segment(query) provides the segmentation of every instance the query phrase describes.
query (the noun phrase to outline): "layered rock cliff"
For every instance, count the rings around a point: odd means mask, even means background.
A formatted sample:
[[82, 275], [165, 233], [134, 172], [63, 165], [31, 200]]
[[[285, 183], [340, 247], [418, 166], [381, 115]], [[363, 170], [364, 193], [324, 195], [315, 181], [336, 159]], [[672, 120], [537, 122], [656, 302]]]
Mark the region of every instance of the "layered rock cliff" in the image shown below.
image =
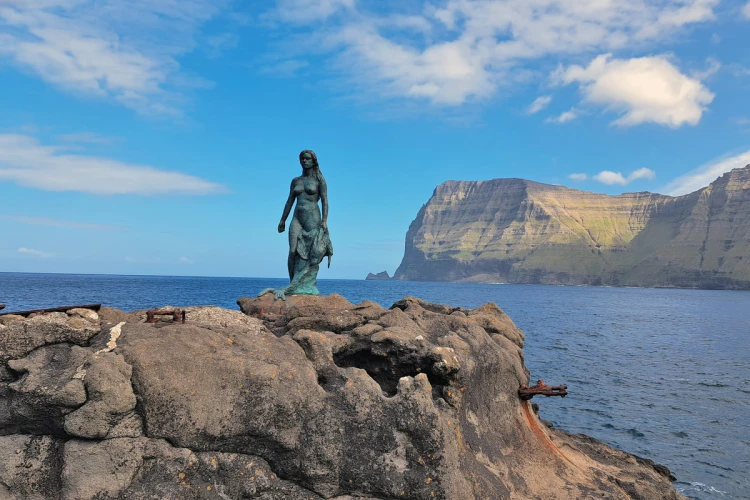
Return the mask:
[[410, 500], [563, 499], [596, 498], [660, 500], [681, 498], [671, 486], [669, 471], [653, 462], [613, 449], [588, 437], [548, 428], [518, 396], [518, 388], [530, 380], [523, 360], [523, 334], [494, 303], [468, 311], [406, 298], [386, 309], [367, 301], [354, 306], [342, 297], [290, 297], [286, 303], [266, 297], [240, 300], [242, 312], [210, 307], [186, 308], [186, 324], [174, 323], [171, 317], [157, 317], [157, 324], [146, 323], [146, 314], [103, 309], [98, 313], [80, 309], [29, 318], [0, 316], [0, 499], [81, 500], [130, 499], [176, 499], [351, 500]]
[[407, 232], [404, 258], [393, 278], [402, 280], [495, 282], [750, 289], [750, 165], [725, 174], [706, 188], [678, 197], [642, 192], [611, 196], [517, 179], [499, 179], [488, 181], [448, 181], [437, 187], [429, 201], [423, 206]]

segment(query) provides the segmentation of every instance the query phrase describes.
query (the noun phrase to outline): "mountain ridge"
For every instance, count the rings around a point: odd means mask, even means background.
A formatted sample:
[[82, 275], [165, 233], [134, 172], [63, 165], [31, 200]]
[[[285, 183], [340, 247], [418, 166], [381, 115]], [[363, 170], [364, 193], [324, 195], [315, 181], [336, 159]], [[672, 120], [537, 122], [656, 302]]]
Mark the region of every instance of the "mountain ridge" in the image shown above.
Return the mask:
[[750, 289], [750, 169], [749, 165], [724, 174], [706, 187], [682, 196], [671, 196], [644, 191], [614, 195], [601, 194], [516, 178], [481, 181], [447, 181], [436, 187], [430, 200], [423, 205], [407, 231], [404, 257], [392, 279], [427, 281], [461, 281], [666, 287]]

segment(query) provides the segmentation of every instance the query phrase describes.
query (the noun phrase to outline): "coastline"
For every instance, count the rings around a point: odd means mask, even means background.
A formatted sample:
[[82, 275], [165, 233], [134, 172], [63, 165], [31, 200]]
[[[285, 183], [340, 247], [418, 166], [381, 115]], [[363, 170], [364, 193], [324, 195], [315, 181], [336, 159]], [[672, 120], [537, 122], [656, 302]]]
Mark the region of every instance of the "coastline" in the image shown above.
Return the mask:
[[[691, 483], [701, 483], [736, 496], [744, 488], [737, 480], [750, 474], [741, 464], [743, 436], [733, 428], [711, 422], [741, 422], [750, 397], [741, 382], [750, 376], [744, 361], [750, 353], [750, 341], [742, 327], [750, 318], [745, 295], [707, 290], [574, 286], [502, 285], [438, 282], [369, 282], [362, 280], [321, 279], [318, 284], [323, 294], [340, 293], [355, 303], [371, 298], [386, 308], [409, 293], [435, 302], [473, 308], [490, 301], [499, 304], [528, 335], [526, 345], [527, 363], [534, 376], [553, 384], [568, 383], [575, 395], [543, 405], [543, 417], [568, 431], [590, 435], [615, 447], [632, 451], [668, 466], [680, 480], [678, 487], [707, 500], [715, 497], [692, 488]], [[73, 304], [100, 303], [130, 311], [172, 304], [211, 304], [236, 310], [235, 298], [283, 283], [283, 279], [214, 278], [129, 277], [122, 280], [115, 276], [17, 275], [0, 274], [0, 301], [9, 303], [7, 311]], [[677, 396], [688, 390], [696, 400], [718, 401], [710, 407], [697, 406]], [[694, 443], [714, 443], [695, 451]], [[625, 404], [612, 406], [605, 401], [610, 398]], [[639, 370], [633, 371], [632, 360], [637, 355]]]
[[[615, 498], [680, 499], [667, 468], [581, 435], [569, 434], [545, 424], [517, 392], [530, 380], [523, 356], [524, 333], [493, 303], [470, 310], [405, 297], [388, 310], [368, 300], [355, 305], [340, 296], [292, 296], [285, 303], [267, 296], [237, 300], [243, 312], [215, 307], [183, 307], [184, 317], [120, 311], [106, 307], [0, 319], [0, 344], [4, 345], [0, 388], [7, 397], [2, 399], [0, 450], [21, 450], [30, 462], [25, 468], [14, 467], [16, 453], [0, 453], [0, 480], [9, 494], [96, 498], [154, 494], [198, 499], [197, 491], [216, 491], [236, 498], [252, 490], [274, 500], [364, 497], [462, 500], [506, 497], [574, 499], [597, 491]], [[244, 478], [238, 472], [255, 463], [255, 474]]]

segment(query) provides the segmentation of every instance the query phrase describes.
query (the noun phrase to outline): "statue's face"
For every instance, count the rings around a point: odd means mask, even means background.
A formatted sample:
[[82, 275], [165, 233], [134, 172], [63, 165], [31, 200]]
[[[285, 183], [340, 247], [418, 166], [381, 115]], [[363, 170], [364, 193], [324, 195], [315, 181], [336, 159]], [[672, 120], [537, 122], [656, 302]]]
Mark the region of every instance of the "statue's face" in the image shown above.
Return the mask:
[[311, 155], [308, 153], [304, 153], [300, 159], [301, 167], [302, 165], [303, 169], [308, 169], [313, 167], [314, 166], [314, 162]]

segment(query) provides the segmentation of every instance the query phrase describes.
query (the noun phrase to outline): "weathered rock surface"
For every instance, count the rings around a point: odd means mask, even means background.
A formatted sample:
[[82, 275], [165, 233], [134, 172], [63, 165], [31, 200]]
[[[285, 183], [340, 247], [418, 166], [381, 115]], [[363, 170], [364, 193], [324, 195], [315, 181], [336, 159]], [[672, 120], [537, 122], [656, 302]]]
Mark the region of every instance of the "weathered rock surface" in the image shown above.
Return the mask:
[[615, 498], [678, 499], [666, 469], [590, 439], [547, 428], [516, 392], [530, 378], [523, 362], [523, 334], [494, 303], [470, 310], [432, 304], [408, 296], [387, 310], [370, 301], [355, 305], [336, 295], [326, 297], [292, 296], [285, 302], [266, 297], [238, 300], [244, 313], [211, 307], [188, 307], [186, 325], [160, 319], [155, 325], [143, 323], [143, 314], [104, 310], [97, 319], [83, 311], [52, 321], [19, 319], [6, 326], [24, 335], [0, 337], [0, 359], [7, 378], [0, 384], [0, 499], [194, 499], [362, 499]]
[[408, 230], [404, 257], [393, 278], [403, 280], [570, 284], [750, 289], [750, 169], [750, 165], [725, 174], [705, 188], [683, 196], [675, 197], [643, 192], [611, 196], [517, 179], [498, 179], [487, 181], [447, 181], [436, 188], [432, 197], [422, 208]]

